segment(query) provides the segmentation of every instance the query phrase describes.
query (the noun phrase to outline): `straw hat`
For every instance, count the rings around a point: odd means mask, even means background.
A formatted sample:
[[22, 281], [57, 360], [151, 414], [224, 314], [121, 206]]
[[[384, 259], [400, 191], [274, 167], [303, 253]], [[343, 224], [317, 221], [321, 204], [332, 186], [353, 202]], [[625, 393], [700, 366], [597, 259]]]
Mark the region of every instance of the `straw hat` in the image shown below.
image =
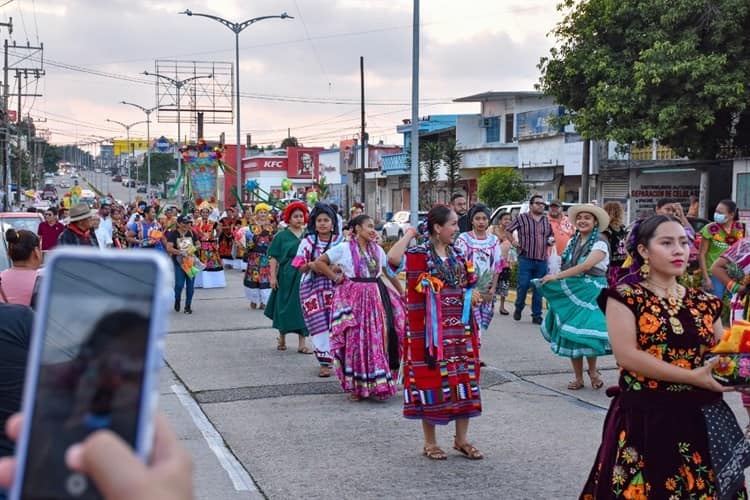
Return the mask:
[[96, 211], [91, 209], [87, 203], [79, 203], [69, 209], [69, 216], [67, 220], [68, 223], [75, 222], [87, 219], [99, 215]]
[[602, 208], [592, 204], [580, 204], [570, 207], [568, 210], [568, 216], [570, 220], [574, 222], [577, 215], [583, 212], [592, 214], [597, 220], [601, 231], [609, 226], [610, 218], [606, 211]]

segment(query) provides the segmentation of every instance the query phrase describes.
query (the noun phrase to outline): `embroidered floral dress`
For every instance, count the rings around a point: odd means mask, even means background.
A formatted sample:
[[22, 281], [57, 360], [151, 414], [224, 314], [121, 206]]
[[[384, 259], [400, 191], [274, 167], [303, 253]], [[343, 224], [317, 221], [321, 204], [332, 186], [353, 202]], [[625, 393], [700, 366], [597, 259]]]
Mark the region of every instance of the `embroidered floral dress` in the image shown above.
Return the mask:
[[[650, 379], [633, 372], [620, 369], [619, 388], [608, 391], [616, 394], [604, 422], [603, 439], [594, 464], [580, 498], [584, 500], [605, 499], [713, 499], [717, 493], [709, 452], [706, 423], [700, 407], [722, 400], [721, 394], [687, 385]], [[638, 284], [624, 284], [603, 291], [598, 302], [603, 310], [609, 297], [626, 305], [636, 317], [636, 339], [640, 349], [657, 358], [685, 369], [692, 369], [703, 365], [703, 356], [715, 343], [713, 324], [720, 314], [721, 304], [719, 300], [699, 290], [688, 289], [681, 301], [663, 299]], [[747, 492], [743, 488], [731, 498], [747, 499]]]
[[218, 244], [217, 223], [210, 219], [199, 218], [196, 222], [194, 229], [200, 238], [200, 246], [198, 255], [200, 260], [205, 266], [204, 272], [214, 272], [223, 271], [223, 265], [218, 252]]
[[407, 335], [404, 344], [404, 417], [412, 419], [422, 419], [432, 424], [447, 424], [456, 419], [480, 416], [482, 409], [480, 389], [479, 346], [478, 329], [475, 318], [470, 312], [471, 288], [476, 280], [472, 263], [449, 249], [449, 257], [443, 261], [436, 253], [430, 242], [407, 250], [406, 256], [408, 324]]
[[267, 253], [276, 230], [272, 224], [261, 225], [252, 224], [246, 234], [246, 258], [247, 266], [243, 282], [246, 298], [253, 304], [261, 306], [267, 304], [270, 293], [270, 262]]

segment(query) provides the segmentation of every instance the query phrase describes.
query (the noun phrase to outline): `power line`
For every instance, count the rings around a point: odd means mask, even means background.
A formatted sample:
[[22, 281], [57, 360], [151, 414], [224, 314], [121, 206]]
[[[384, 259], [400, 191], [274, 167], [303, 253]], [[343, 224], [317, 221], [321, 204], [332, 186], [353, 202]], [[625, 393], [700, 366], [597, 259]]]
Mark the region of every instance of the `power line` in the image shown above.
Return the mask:
[[34, 21], [36, 40], [37, 44], [41, 43], [40, 42], [39, 37], [39, 33], [36, 8], [35, 0], [32, 0], [33, 15]]
[[309, 42], [322, 73], [325, 78], [328, 85], [329, 92], [331, 91], [332, 83], [319, 56], [317, 49], [310, 36], [308, 28], [298, 4], [296, 0], [294, 0], [295, 6], [297, 10], [300, 20], [301, 20], [306, 37]]
[[27, 43], [30, 39], [27, 30], [23, 13], [22, 8], [21, 10], [20, 0], [17, 3], [17, 9], [19, 13], [24, 33], [25, 33]]

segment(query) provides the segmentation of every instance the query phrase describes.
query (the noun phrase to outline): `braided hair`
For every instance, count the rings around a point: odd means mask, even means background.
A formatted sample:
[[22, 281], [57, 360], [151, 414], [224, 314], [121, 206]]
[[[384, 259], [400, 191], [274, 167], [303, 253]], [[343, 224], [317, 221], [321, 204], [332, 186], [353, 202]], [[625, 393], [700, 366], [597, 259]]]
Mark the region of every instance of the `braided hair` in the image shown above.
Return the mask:
[[308, 224], [308, 234], [314, 233], [314, 240], [311, 258], [315, 258], [315, 254], [317, 247], [319, 236], [316, 226], [316, 221], [319, 215], [326, 215], [331, 219], [332, 225], [332, 231], [329, 239], [323, 252], [324, 253], [329, 249], [338, 234], [338, 227], [337, 218], [334, 210], [327, 204], [318, 201], [310, 213]]
[[[580, 232], [577, 228], [573, 236], [569, 241], [561, 257], [561, 261], [564, 263], [571, 258], [573, 252], [580, 240], [581, 236]], [[587, 247], [585, 251], [580, 257], [585, 260], [593, 249], [594, 244], [598, 241], [599, 235], [599, 225], [597, 221], [586, 242]], [[576, 262], [570, 264], [574, 265], [579, 264]]]

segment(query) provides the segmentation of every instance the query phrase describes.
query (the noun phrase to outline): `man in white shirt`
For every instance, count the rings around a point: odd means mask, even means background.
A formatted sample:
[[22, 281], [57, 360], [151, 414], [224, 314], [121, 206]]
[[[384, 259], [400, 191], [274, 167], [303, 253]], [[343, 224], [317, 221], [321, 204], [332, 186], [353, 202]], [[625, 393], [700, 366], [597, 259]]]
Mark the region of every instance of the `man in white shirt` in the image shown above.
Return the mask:
[[101, 201], [101, 205], [99, 211], [99, 225], [96, 231], [97, 238], [101, 246], [106, 247], [111, 247], [113, 242], [112, 238], [113, 230], [112, 221], [110, 215], [111, 203], [108, 198], [103, 198]]

